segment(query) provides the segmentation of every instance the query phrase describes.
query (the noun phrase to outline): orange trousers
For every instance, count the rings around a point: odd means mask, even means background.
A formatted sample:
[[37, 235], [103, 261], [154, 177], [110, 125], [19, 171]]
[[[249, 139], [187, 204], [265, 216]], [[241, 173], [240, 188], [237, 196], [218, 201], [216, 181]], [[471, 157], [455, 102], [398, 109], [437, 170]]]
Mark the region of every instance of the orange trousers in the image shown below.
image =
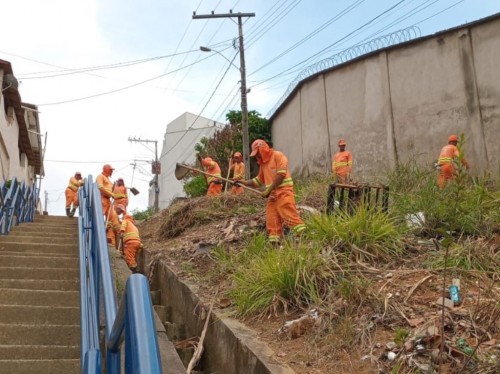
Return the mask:
[[206, 196], [215, 196], [221, 194], [223, 188], [223, 184], [222, 184], [211, 182], [207, 191]]
[[124, 248], [123, 252], [124, 254], [125, 260], [129, 268], [133, 268], [137, 267], [137, 262], [136, 257], [141, 247], [141, 240], [131, 239], [124, 243]]
[[244, 192], [244, 188], [240, 186], [234, 186], [234, 184], [231, 188], [231, 194], [234, 195], [239, 195], [243, 193]]
[[447, 182], [454, 179], [454, 174], [455, 170], [454, 169], [454, 165], [450, 163], [451, 164], [444, 164], [440, 166], [438, 178], [437, 182], [439, 189], [443, 189]]
[[266, 206], [266, 226], [268, 233], [269, 241], [274, 242], [278, 241], [283, 236], [283, 226], [286, 225], [296, 234], [298, 234], [304, 230], [305, 226], [297, 211], [295, 203], [295, 196], [293, 191], [290, 187], [286, 187], [275, 190], [268, 199]]
[[343, 184], [347, 182], [348, 173], [337, 173], [335, 174], [337, 181], [337, 183], [339, 183]]
[[65, 208], [71, 208], [72, 203], [74, 208], [78, 207], [79, 203], [78, 196], [77, 192], [69, 188], [66, 188], [65, 193], [66, 203]]
[[105, 197], [101, 196], [101, 200], [105, 223], [106, 235], [108, 244], [116, 247], [117, 242], [116, 239], [117, 234], [120, 228], [120, 224], [118, 216], [112, 207], [110, 199]]

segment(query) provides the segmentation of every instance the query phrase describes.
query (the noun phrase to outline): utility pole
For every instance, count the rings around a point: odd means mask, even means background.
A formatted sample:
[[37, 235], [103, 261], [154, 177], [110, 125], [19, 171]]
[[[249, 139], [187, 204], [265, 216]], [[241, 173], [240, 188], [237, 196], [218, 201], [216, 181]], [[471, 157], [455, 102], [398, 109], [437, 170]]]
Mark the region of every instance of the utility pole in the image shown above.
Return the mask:
[[213, 13], [205, 15], [196, 15], [196, 12], [193, 12], [192, 19], [221, 18], [238, 18], [239, 44], [240, 63], [241, 85], [241, 100], [242, 122], [242, 132], [243, 154], [244, 162], [246, 166], [245, 171], [245, 178], [250, 180], [249, 142], [248, 119], [247, 91], [246, 84], [246, 70], [244, 52], [244, 45], [242, 21], [242, 17], [255, 17], [255, 13], [233, 13], [231, 9], [230, 12], [225, 14], [215, 14]]
[[[155, 143], [155, 159], [152, 164], [152, 172], [154, 175], [154, 188], [155, 192], [154, 207], [154, 211], [156, 214], [159, 210], [159, 191], [158, 176], [161, 171], [161, 166], [158, 161], [157, 150], [157, 140], [152, 140], [136, 138], [129, 138], [127, 139], [131, 142], [151, 143]], [[135, 164], [134, 169], [135, 171]]]

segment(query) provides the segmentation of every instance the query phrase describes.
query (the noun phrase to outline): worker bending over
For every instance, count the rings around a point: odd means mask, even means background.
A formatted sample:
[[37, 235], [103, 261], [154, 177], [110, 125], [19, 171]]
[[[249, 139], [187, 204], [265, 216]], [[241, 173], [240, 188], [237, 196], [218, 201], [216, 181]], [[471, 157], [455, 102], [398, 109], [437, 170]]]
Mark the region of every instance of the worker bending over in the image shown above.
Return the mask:
[[278, 242], [283, 234], [283, 226], [286, 224], [297, 235], [305, 230], [305, 226], [297, 211], [295, 203], [295, 197], [292, 178], [288, 168], [288, 158], [281, 152], [273, 149], [263, 140], [259, 139], [252, 142], [252, 151], [250, 156], [256, 158], [260, 168], [258, 175], [254, 178], [250, 180], [244, 180], [234, 183], [257, 187], [265, 186], [265, 190], [262, 193], [262, 197], [267, 198], [266, 211], [266, 225], [270, 242]]
[[122, 205], [125, 209], [125, 214], [128, 204], [128, 194], [126, 186], [124, 185], [124, 181], [122, 178], [118, 178], [115, 183], [113, 191], [114, 197], [114, 201], [115, 205], [119, 205], [118, 204]]
[[221, 170], [217, 162], [213, 161], [213, 158], [207, 157], [202, 159], [201, 163], [207, 173], [211, 174], [213, 176], [207, 176], [208, 189], [206, 195], [207, 196], [214, 196], [219, 195], [222, 191], [223, 186], [223, 182], [216, 177], [221, 177]]
[[132, 215], [128, 214], [124, 214], [123, 220], [121, 224], [120, 232], [122, 237], [123, 243], [123, 253], [127, 264], [130, 270], [134, 273], [138, 273], [137, 260], [137, 255], [140, 250], [143, 247], [139, 235], [139, 231], [135, 225]]

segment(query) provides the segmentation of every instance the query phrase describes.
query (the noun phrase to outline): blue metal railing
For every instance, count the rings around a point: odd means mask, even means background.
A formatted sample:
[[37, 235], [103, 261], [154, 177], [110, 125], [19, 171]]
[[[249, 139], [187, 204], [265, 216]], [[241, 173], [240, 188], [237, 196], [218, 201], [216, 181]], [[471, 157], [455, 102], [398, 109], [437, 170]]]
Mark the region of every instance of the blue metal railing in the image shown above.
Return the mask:
[[12, 226], [14, 226], [24, 222], [33, 222], [38, 196], [38, 190], [35, 183], [31, 186], [23, 182], [19, 183], [15, 177], [11, 180], [0, 183], [0, 235], [8, 235]]
[[[92, 181], [92, 176], [88, 176], [79, 192], [80, 204], [79, 231], [80, 264], [81, 318], [81, 374], [98, 374], [103, 373], [101, 359], [105, 360], [106, 374], [121, 374], [120, 345], [125, 341], [125, 373], [158, 374], [162, 372], [152, 306], [147, 278], [140, 274], [129, 275], [119, 309], [118, 309], [107, 244], [100, 192]], [[99, 342], [99, 325], [101, 309], [104, 309], [105, 332], [104, 330], [104, 346], [105, 354], [102, 354]]]

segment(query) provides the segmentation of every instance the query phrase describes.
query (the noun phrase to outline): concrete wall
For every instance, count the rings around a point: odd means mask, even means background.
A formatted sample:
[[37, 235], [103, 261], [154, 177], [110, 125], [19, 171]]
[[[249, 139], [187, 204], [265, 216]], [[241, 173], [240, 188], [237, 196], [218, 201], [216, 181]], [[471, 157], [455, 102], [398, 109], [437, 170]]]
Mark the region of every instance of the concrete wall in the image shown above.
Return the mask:
[[500, 16], [488, 19], [383, 50], [323, 72], [302, 82], [292, 95], [271, 118], [274, 147], [288, 155], [292, 172], [307, 175], [314, 172], [323, 172], [331, 168], [331, 155], [337, 152], [339, 137], [347, 140], [347, 149], [353, 153], [353, 170], [355, 178], [371, 182], [383, 179], [388, 169], [413, 157], [430, 168], [450, 134], [464, 133], [466, 138], [465, 153], [472, 166], [471, 173], [477, 175], [489, 170], [498, 176], [500, 169], [500, 71], [497, 66], [500, 59]]

